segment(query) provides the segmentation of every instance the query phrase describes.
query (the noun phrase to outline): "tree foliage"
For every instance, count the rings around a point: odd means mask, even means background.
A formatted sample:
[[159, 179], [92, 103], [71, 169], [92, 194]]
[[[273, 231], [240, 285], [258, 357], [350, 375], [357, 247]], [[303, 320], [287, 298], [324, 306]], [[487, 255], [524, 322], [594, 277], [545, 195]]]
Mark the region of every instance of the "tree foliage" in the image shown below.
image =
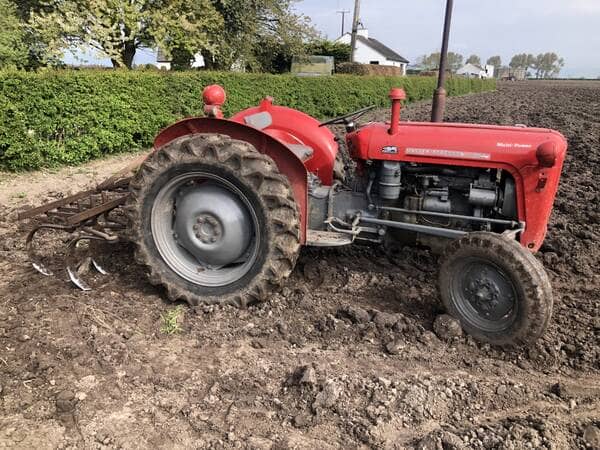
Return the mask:
[[[421, 56], [418, 60], [418, 64], [422, 67], [426, 69], [431, 70], [439, 69], [440, 59], [440, 52], [436, 52], [429, 55], [425, 55]], [[447, 61], [447, 69], [452, 72], [456, 72], [463, 64], [463, 56], [460, 54], [452, 52], [448, 52]]]
[[557, 76], [564, 65], [564, 59], [560, 57], [554, 52], [549, 52], [545, 53], [541, 53], [536, 56], [525, 53], [517, 54], [513, 56], [509, 64], [511, 69], [525, 69], [523, 70], [533, 69], [536, 78], [549, 78]]
[[304, 56], [307, 42], [315, 39], [318, 35], [307, 17], [294, 12], [292, 7], [296, 0], [210, 0], [213, 6], [223, 18], [224, 27], [215, 38], [215, 48], [204, 48], [202, 52], [208, 68], [218, 70], [228, 70], [236, 64], [243, 64], [252, 71], [282, 72], [289, 69], [293, 56]]
[[114, 67], [126, 67], [131, 68], [136, 51], [141, 47], [152, 47], [159, 46], [169, 53], [177, 48], [194, 52], [200, 48], [213, 48], [213, 37], [222, 30], [223, 20], [213, 6], [211, 0], [196, 0], [192, 2], [183, 0], [49, 0], [43, 9], [31, 12], [30, 21], [32, 27], [47, 44], [52, 53], [61, 54], [66, 49], [75, 47], [83, 50], [94, 49], [101, 55], [111, 59]]
[[473, 54], [469, 56], [466, 61], [466, 64], [472, 64], [481, 67], [481, 58], [477, 55]]
[[554, 52], [547, 52], [536, 56], [531, 66], [534, 69], [536, 78], [550, 78], [558, 76], [565, 63], [564, 59], [560, 57]]
[[513, 56], [508, 66], [513, 69], [524, 69], [526, 70], [534, 65], [536, 59], [533, 55], [525, 53], [520, 53], [522, 54], [517, 54]]
[[0, 68], [11, 67], [22, 68], [27, 65], [28, 57], [28, 49], [25, 40], [25, 34], [23, 25], [18, 16], [15, 6], [9, 0], [0, 0]]
[[326, 40], [318, 40], [307, 44], [306, 53], [310, 55], [314, 55], [333, 56], [336, 64], [350, 61], [351, 47], [349, 44]]
[[488, 58], [486, 62], [487, 65], [491, 65], [495, 67], [494, 68], [495, 73], [497, 73], [499, 68], [502, 66], [502, 61], [500, 56], [499, 55], [495, 55]]

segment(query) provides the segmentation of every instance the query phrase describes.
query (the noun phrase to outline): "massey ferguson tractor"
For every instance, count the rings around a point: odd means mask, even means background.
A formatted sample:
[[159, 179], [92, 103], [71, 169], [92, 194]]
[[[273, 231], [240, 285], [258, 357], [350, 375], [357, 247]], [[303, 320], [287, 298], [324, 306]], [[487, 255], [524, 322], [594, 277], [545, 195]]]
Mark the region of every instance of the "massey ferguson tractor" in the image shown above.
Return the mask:
[[[568, 143], [560, 133], [547, 129], [449, 123], [400, 122], [403, 89], [392, 89], [390, 121], [357, 125], [357, 121], [370, 107], [323, 122], [297, 110], [275, 105], [270, 97], [226, 120], [221, 111], [226, 95], [221, 86], [213, 85], [204, 89], [205, 117], [186, 118], [166, 128], [156, 136], [151, 153], [93, 189], [23, 212], [21, 218], [42, 217], [26, 238], [34, 267], [46, 276], [52, 273], [33, 252], [33, 237], [41, 228], [71, 232], [70, 254], [75, 255], [81, 241], [99, 240], [112, 243], [125, 239], [134, 243], [136, 261], [146, 269], [150, 283], [163, 287], [171, 300], [185, 300], [192, 306], [200, 303], [246, 305], [264, 300], [291, 274], [302, 246], [335, 247], [361, 243], [370, 245], [411, 242], [443, 251], [439, 273], [439, 295], [448, 313], [460, 320], [463, 328], [477, 339], [500, 345], [524, 345], [533, 343], [547, 328], [553, 305], [551, 286], [543, 267], [532, 254], [542, 246]], [[66, 271], [69, 279], [82, 289], [89, 289], [81, 275], [80, 264], [69, 256]], [[355, 169], [346, 177], [339, 146], [344, 144]], [[327, 126], [341, 123], [346, 127], [345, 143], [339, 142]], [[92, 264], [103, 274], [105, 270], [93, 259]]]

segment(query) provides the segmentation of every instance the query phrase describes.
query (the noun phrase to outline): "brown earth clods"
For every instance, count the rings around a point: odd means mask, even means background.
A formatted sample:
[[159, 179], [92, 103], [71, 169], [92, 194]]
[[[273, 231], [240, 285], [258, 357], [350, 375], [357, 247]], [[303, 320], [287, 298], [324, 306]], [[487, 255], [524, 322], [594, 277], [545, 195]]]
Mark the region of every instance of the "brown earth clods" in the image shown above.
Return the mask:
[[[256, 449], [387, 448], [450, 449], [600, 448], [600, 247], [600, 83], [591, 82], [501, 83], [497, 92], [450, 99], [446, 119], [452, 121], [515, 124], [556, 128], [568, 137], [570, 148], [547, 239], [539, 254], [549, 274], [555, 293], [554, 319], [546, 335], [532, 348], [509, 352], [475, 342], [441, 312], [435, 285], [437, 262], [428, 251], [407, 248], [391, 261], [379, 248], [304, 249], [290, 281], [264, 304], [245, 310], [213, 307], [183, 308], [180, 334], [161, 333], [162, 315], [175, 306], [145, 280], [127, 245], [104, 248], [103, 260], [110, 259], [110, 275], [99, 279], [93, 292], [81, 292], [61, 279], [43, 277], [28, 266], [23, 243], [27, 225], [15, 223], [16, 207], [45, 200], [20, 194], [1, 208], [0, 237], [0, 448], [252, 448]], [[428, 120], [429, 104], [410, 105], [402, 112], [405, 120]], [[64, 185], [61, 172], [39, 180], [50, 191]], [[48, 239], [43, 250], [52, 254], [56, 242]], [[378, 111], [372, 118], [386, 119], [388, 111]]]

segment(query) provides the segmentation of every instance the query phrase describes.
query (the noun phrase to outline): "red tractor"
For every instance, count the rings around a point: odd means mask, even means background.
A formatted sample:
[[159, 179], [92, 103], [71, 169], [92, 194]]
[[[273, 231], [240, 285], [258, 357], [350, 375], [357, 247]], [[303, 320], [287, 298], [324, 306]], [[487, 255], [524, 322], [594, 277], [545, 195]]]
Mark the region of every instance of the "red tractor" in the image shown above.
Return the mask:
[[[94, 189], [26, 212], [23, 217], [45, 213], [55, 220], [40, 225], [29, 234], [28, 245], [38, 228], [57, 228], [76, 233], [71, 249], [82, 239], [101, 239], [112, 243], [124, 235], [136, 245], [136, 260], [146, 268], [151, 283], [163, 286], [171, 300], [183, 299], [193, 306], [201, 303], [245, 305], [263, 300], [291, 274], [302, 246], [342, 246], [354, 243], [384, 244], [409, 241], [444, 250], [439, 275], [439, 294], [448, 313], [460, 320], [464, 329], [478, 339], [496, 344], [529, 345], [542, 335], [550, 320], [553, 301], [550, 283], [541, 264], [532, 255], [543, 243], [568, 143], [561, 134], [547, 129], [442, 123], [400, 122], [401, 101], [406, 97], [401, 89], [391, 89], [391, 121], [358, 126], [356, 122], [370, 107], [324, 122], [293, 109], [274, 105], [270, 98], [225, 120], [221, 112], [226, 92], [215, 84], [204, 89], [205, 117], [187, 118], [159, 132], [152, 151], [130, 177], [115, 177]], [[355, 167], [350, 177], [345, 177], [338, 142], [326, 125], [343, 124], [346, 128], [345, 144]], [[68, 267], [69, 278], [83, 288], [88, 288], [78, 275], [76, 267]], [[119, 205], [125, 213], [126, 221], [112, 213]], [[34, 259], [34, 266], [44, 274], [50, 272]]]

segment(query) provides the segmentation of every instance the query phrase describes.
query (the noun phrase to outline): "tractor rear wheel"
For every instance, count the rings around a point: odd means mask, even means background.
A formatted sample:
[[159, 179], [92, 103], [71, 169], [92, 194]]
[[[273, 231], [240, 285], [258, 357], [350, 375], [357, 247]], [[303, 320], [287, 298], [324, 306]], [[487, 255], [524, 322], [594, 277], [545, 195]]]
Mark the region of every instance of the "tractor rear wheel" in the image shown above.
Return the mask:
[[280, 174], [277, 167], [270, 157], [260, 153], [249, 143], [214, 134], [195, 134], [178, 138], [152, 154], [142, 165], [130, 185], [130, 195], [127, 206], [131, 239], [136, 245], [136, 260], [146, 268], [151, 284], [164, 286], [171, 300], [184, 300], [193, 306], [200, 303], [245, 305], [264, 300], [270, 291], [282, 282], [293, 270], [299, 250], [300, 227], [298, 210], [287, 178]]
[[551, 285], [544, 269], [537, 259], [516, 241], [494, 233], [476, 232], [451, 242], [448, 246], [442, 260], [439, 277], [439, 290], [442, 301], [449, 314], [459, 319], [464, 329], [476, 339], [498, 345], [516, 346], [531, 345], [543, 334], [547, 327], [552, 313], [553, 302]]

